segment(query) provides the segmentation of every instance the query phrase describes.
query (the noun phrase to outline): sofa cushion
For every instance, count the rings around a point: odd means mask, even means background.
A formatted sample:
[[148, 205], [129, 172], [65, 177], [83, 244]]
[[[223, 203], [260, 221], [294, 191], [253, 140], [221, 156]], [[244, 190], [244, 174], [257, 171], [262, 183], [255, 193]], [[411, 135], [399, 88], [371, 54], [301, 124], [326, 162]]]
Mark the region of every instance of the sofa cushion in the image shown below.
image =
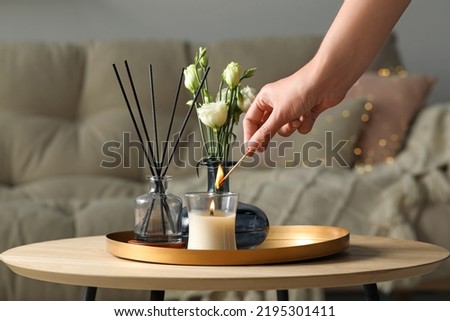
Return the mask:
[[60, 176], [45, 178], [11, 187], [0, 184], [0, 201], [19, 201], [23, 199], [40, 201], [47, 199], [70, 200], [86, 200], [112, 198], [118, 195], [129, 197], [135, 197], [142, 194], [148, 190], [148, 184], [110, 176], [92, 175], [64, 175]]
[[[187, 65], [186, 46], [183, 42], [155, 41], [131, 41], [127, 42], [95, 42], [87, 44], [23, 44], [1, 45], [0, 50], [0, 136], [0, 151], [2, 155], [0, 162], [0, 182], [11, 185], [62, 175], [106, 175], [142, 181], [149, 172], [142, 150], [139, 145], [135, 130], [112, 67], [113, 62], [117, 64], [127, 88], [129, 99], [133, 103], [133, 97], [123, 64], [124, 60], [128, 60], [132, 71], [133, 80], [138, 90], [139, 99], [151, 133], [150, 140], [155, 140], [151, 126], [151, 98], [148, 69], [149, 64], [153, 65], [154, 91], [158, 118], [159, 140], [164, 141], [182, 69]], [[179, 131], [188, 110], [185, 104], [188, 98], [187, 92], [182, 90], [172, 131], [172, 135]], [[195, 122], [192, 116], [185, 132], [192, 132]], [[175, 166], [170, 173], [179, 172]]]
[[[108, 175], [132, 179], [143, 180], [145, 165], [137, 147], [133, 148], [132, 141], [136, 140], [133, 131], [128, 115], [124, 110], [115, 109], [96, 114], [82, 121], [74, 122], [59, 118], [17, 113], [3, 113], [0, 119], [0, 128], [2, 156], [0, 163], [2, 169], [2, 181], [11, 185], [23, 183], [50, 177], [73, 174]], [[124, 140], [123, 132], [133, 133], [129, 138]]]
[[83, 49], [77, 45], [52, 43], [21, 43], [17, 44], [1, 44], [0, 49], [0, 103], [0, 111], [11, 111], [73, 120], [77, 114], [77, 106], [84, 76], [85, 55]]
[[362, 165], [369, 165], [381, 162], [392, 161], [403, 146], [404, 140], [412, 121], [421, 108], [425, 106], [427, 97], [431, 90], [435, 81], [434, 77], [428, 75], [410, 74], [405, 73], [398, 75], [385, 77], [373, 72], [367, 72], [361, 77], [347, 94], [348, 99], [360, 98], [364, 97], [370, 100], [373, 106], [372, 114], [369, 121], [365, 125], [357, 144], [355, 151], [357, 156], [356, 163]]
[[[129, 96], [130, 102], [134, 105], [134, 100], [123, 61], [128, 61], [134, 83], [137, 89], [141, 106], [148, 112], [150, 111], [151, 101], [148, 67], [152, 63], [154, 85], [155, 101], [158, 108], [158, 116], [165, 121], [170, 114], [173, 104], [181, 70], [188, 62], [186, 55], [186, 46], [183, 42], [159, 41], [121, 41], [116, 42], [96, 42], [86, 45], [86, 69], [79, 109], [81, 118], [112, 108], [126, 109], [126, 106], [114, 72], [112, 65], [116, 64]], [[187, 92], [182, 89], [180, 101], [184, 104], [187, 99]]]

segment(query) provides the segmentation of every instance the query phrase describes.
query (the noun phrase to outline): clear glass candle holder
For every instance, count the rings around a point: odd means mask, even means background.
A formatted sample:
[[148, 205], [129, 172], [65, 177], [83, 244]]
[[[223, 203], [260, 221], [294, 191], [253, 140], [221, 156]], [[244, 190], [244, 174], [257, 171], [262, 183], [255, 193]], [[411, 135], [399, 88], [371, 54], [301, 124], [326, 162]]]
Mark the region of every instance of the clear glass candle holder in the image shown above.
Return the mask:
[[185, 193], [189, 222], [189, 235], [187, 248], [194, 250], [236, 250], [236, 238], [235, 234], [236, 214], [238, 202], [238, 193], [232, 192], [218, 193], [202, 192]]

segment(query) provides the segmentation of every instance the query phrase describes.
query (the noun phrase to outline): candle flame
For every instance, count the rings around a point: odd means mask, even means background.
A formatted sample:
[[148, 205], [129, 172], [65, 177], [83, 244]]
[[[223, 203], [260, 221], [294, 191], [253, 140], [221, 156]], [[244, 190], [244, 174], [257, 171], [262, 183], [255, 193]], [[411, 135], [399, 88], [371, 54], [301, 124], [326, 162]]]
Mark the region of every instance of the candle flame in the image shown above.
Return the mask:
[[215, 204], [213, 199], [210, 206], [210, 216], [214, 216]]
[[216, 175], [215, 188], [218, 189], [219, 189], [222, 184], [222, 183], [224, 176], [224, 172], [222, 167], [219, 163]]

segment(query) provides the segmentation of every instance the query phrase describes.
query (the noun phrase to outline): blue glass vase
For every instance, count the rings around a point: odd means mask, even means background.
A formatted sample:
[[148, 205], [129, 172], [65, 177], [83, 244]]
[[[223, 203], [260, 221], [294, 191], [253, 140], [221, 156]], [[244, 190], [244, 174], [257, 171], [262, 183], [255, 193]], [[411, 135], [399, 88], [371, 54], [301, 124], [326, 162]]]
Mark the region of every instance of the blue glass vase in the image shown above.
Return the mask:
[[[259, 207], [241, 202], [239, 201], [236, 216], [236, 224], [235, 228], [237, 249], [250, 249], [262, 243], [266, 239], [269, 228], [269, 222], [266, 214]], [[207, 162], [202, 164], [207, 167], [207, 191], [217, 193], [230, 191], [229, 186], [229, 177], [222, 185], [218, 191], [215, 187], [216, 175], [219, 162]], [[182, 218], [182, 229], [183, 241], [187, 242], [189, 231], [189, 226], [187, 209], [183, 207]], [[223, 166], [224, 174], [232, 167], [233, 163], [228, 163], [227, 166]]]

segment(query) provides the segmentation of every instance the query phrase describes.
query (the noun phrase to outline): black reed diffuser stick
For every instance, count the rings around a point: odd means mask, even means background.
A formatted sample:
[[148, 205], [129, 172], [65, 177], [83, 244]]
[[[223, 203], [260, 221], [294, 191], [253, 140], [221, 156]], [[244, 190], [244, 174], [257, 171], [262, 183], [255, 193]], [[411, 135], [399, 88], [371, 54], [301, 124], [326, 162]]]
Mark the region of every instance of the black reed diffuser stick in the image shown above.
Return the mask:
[[[200, 83], [199, 87], [196, 92], [189, 108], [188, 113], [187, 113], [183, 122], [180, 130], [178, 133], [177, 139], [176, 139], [174, 147], [170, 156], [168, 160], [168, 164], [170, 164], [173, 158], [175, 152], [178, 146], [180, 138], [182, 135], [186, 127], [189, 118], [192, 112], [192, 111], [195, 107], [196, 102], [205, 83], [208, 74], [210, 69], [210, 67], [208, 67], [205, 72]], [[168, 169], [168, 166], [166, 166], [164, 172], [163, 171], [163, 176], [167, 173]]]
[[[179, 94], [183, 80], [183, 68], [181, 72], [173, 107], [165, 142], [164, 142], [163, 157], [157, 158], [152, 147], [153, 146], [141, 107], [130, 69], [127, 61], [125, 60], [125, 65], [138, 112], [144, 133], [147, 140], [147, 144], [144, 143], [144, 139], [129, 100], [118, 70], [116, 64], [113, 64], [113, 68], [116, 76], [124, 99], [134, 126], [140, 142], [143, 148], [150, 170], [154, 176], [164, 176], [168, 169], [178, 146], [180, 139], [184, 132], [190, 116], [206, 80], [210, 67], [206, 70], [201, 80], [199, 87], [196, 92], [184, 119], [180, 129], [175, 136], [176, 137], [172, 145], [174, 146], [166, 163], [163, 161], [165, 156], [167, 156], [169, 145], [169, 139], [175, 115], [176, 108], [178, 103]], [[152, 107], [153, 120], [156, 120], [156, 107], [153, 98]], [[154, 130], [155, 141], [157, 138], [157, 131]], [[153, 87], [152, 75], [150, 81], [152, 89]], [[154, 129], [156, 129], [156, 121], [154, 124]], [[160, 144], [156, 141], [155, 146]], [[149, 72], [150, 76], [153, 73]], [[152, 93], [155, 90], [151, 89]]]
[[148, 163], [149, 167], [150, 170], [153, 176], [155, 176], [154, 166], [150, 157], [148, 154], [144, 144], [144, 141], [142, 137], [141, 132], [137, 123], [136, 119], [132, 110], [131, 105], [128, 98], [121, 79], [119, 73], [115, 64], [113, 64], [113, 66], [118, 82], [128, 110], [134, 126], [140, 142], [143, 148], [144, 154]]
[[[127, 61], [124, 62], [126, 69], [130, 84], [138, 111], [141, 122], [147, 141], [143, 147], [145, 150], [145, 146], [148, 146], [148, 150], [150, 154], [153, 165], [154, 172], [159, 176], [161, 170], [159, 164], [158, 166], [158, 161], [155, 157], [153, 149], [153, 145], [150, 139], [149, 133], [141, 107], [136, 90], [129, 66]], [[152, 85], [152, 80], [150, 80], [150, 84]], [[155, 110], [152, 114], [156, 114]], [[155, 139], [156, 141], [156, 136]]]
[[[131, 88], [143, 131], [147, 140], [144, 144], [143, 136], [128, 98], [117, 68], [115, 64], [112, 65], [127, 107], [134, 126], [141, 144], [152, 175], [156, 177], [155, 184], [155, 192], [165, 194], [165, 188], [162, 179], [166, 174], [180, 141], [190, 116], [202, 89], [205, 83], [209, 68], [205, 72], [180, 129], [176, 135], [174, 135], [175, 139], [170, 155], [168, 155], [169, 141], [170, 135], [173, 125], [174, 118], [184, 74], [184, 69], [181, 70], [179, 82], [176, 93], [169, 124], [163, 149], [162, 156], [160, 154], [159, 147], [160, 143], [158, 137], [157, 118], [154, 89], [152, 65], [150, 65], [148, 70], [150, 86], [151, 102], [151, 107], [153, 122], [153, 133], [154, 143], [151, 141], [149, 132], [134, 83], [129, 65], [126, 60], [124, 62]], [[175, 226], [166, 200], [163, 196], [160, 200], [161, 218], [162, 229], [166, 234], [166, 219], [171, 230], [175, 231]], [[154, 205], [155, 199], [153, 199], [148, 209], [146, 210], [145, 215], [139, 230], [142, 236], [148, 229]], [[153, 148], [155, 144], [156, 156]], [[168, 157], [166, 162], [165, 157]]]
[[157, 124], [156, 107], [154, 90], [153, 75], [152, 66], [151, 63], [148, 67], [150, 89], [151, 101], [153, 121], [154, 133], [154, 139], [156, 144], [155, 149], [156, 147], [156, 159], [158, 163], [159, 175], [161, 174], [161, 161], [159, 151], [159, 146], [158, 131]]

